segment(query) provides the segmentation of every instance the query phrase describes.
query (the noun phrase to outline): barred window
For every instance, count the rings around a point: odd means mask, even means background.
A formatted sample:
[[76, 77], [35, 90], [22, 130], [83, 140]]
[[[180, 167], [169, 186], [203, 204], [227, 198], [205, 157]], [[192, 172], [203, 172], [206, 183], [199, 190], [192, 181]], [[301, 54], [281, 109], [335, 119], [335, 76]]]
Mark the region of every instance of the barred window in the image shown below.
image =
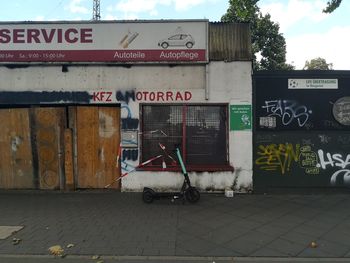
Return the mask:
[[[168, 169], [175, 166], [173, 161], [167, 154], [176, 159], [176, 155], [172, 153], [176, 147], [180, 148], [184, 162], [188, 169], [205, 170], [209, 167], [229, 166], [228, 157], [227, 135], [228, 131], [227, 124], [227, 105], [160, 105], [141, 105], [141, 111], [142, 129], [141, 134], [142, 148], [141, 161], [144, 162], [162, 153], [165, 157], [152, 162], [151, 167], [160, 167], [164, 160]], [[159, 145], [159, 142], [166, 147], [167, 155], [163, 152]]]

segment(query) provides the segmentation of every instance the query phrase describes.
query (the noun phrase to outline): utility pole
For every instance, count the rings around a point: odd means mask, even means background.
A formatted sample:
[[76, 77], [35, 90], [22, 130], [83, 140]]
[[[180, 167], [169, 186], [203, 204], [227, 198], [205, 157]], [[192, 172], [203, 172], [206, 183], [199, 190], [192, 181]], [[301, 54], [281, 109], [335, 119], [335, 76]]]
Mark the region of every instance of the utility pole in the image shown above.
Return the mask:
[[93, 0], [93, 20], [99, 20], [101, 19], [100, 12], [100, 0]]

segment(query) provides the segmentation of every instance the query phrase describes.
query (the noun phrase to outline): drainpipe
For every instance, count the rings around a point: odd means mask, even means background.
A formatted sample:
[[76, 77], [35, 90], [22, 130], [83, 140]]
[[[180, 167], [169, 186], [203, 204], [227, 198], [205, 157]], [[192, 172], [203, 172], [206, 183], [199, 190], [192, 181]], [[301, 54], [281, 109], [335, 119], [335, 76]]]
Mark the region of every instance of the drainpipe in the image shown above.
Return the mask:
[[206, 76], [205, 91], [205, 100], [209, 100], [209, 64], [206, 64], [205, 72]]

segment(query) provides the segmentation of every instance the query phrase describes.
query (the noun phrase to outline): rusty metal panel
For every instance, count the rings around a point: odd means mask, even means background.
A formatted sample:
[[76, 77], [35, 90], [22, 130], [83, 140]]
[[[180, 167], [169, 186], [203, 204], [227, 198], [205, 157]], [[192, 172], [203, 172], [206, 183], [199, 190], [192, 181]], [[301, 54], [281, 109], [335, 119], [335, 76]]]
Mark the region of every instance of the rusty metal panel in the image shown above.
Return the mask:
[[60, 180], [63, 169], [63, 161], [61, 156], [63, 151], [63, 138], [65, 121], [65, 108], [48, 108], [34, 108], [35, 116], [35, 126], [34, 130], [36, 141], [38, 163], [39, 185], [40, 189], [60, 189]]
[[243, 23], [209, 23], [209, 60], [214, 61], [248, 61], [252, 60], [251, 39], [249, 24]]
[[[103, 188], [114, 180], [120, 176], [120, 171], [116, 166], [116, 159], [120, 142], [120, 108], [116, 107], [105, 107], [79, 106], [77, 109], [77, 123], [76, 121], [77, 136], [77, 188]], [[116, 183], [111, 186], [117, 189], [120, 189], [120, 183]]]
[[33, 166], [31, 141], [29, 119], [29, 111], [25, 107], [20, 109], [0, 109], [0, 122], [2, 127], [0, 130], [0, 152], [1, 156], [0, 161], [0, 188], [9, 189], [26, 189], [35, 188]]

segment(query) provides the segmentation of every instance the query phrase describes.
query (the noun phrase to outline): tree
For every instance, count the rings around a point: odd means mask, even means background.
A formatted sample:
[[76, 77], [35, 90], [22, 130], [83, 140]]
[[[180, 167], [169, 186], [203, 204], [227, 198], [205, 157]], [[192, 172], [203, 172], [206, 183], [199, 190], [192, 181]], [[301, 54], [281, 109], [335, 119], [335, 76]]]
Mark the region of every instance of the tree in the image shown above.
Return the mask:
[[325, 59], [319, 57], [317, 58], [309, 60], [311, 61], [306, 61], [303, 69], [306, 70], [332, 70], [333, 66], [333, 64], [331, 63], [327, 63]]
[[327, 7], [322, 11], [325, 13], [331, 13], [340, 6], [340, 5], [342, 1], [343, 0], [332, 0], [327, 2]]
[[279, 25], [271, 20], [271, 16], [269, 14], [263, 15], [257, 5], [258, 0], [229, 0], [229, 7], [226, 13], [222, 17], [222, 22], [239, 22], [250, 23], [253, 58], [253, 66], [254, 70], [291, 70], [295, 67], [286, 63], [286, 43], [285, 39], [281, 33], [279, 33]]

